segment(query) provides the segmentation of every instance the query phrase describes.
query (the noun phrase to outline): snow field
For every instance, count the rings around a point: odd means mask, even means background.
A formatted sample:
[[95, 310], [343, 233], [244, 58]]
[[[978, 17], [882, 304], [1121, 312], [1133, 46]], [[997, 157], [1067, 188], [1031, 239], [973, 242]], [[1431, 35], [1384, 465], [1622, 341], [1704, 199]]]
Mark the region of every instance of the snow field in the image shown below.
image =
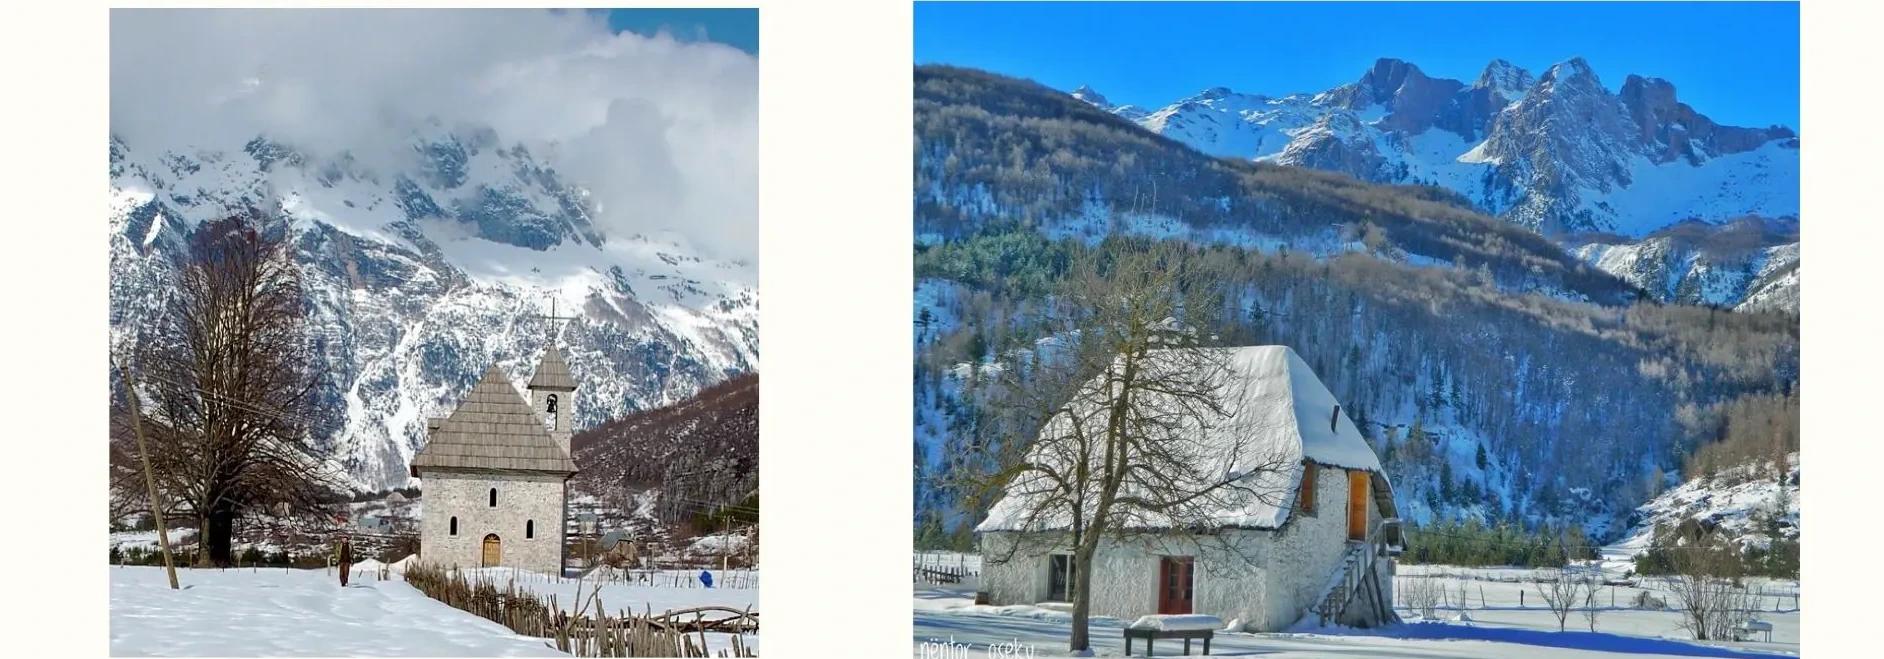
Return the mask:
[[378, 581], [373, 571], [355, 570], [353, 583], [342, 589], [335, 574], [326, 570], [286, 570], [282, 569], [178, 570], [182, 590], [171, 590], [161, 567], [110, 567], [110, 654], [125, 656], [564, 656], [544, 640], [518, 635], [499, 625], [433, 600], [399, 580]]
[[[1608, 606], [1611, 588], [1599, 590], [1597, 631], [1591, 632], [1581, 611], [1572, 613], [1563, 632], [1528, 578], [1535, 572], [1529, 569], [1401, 565], [1397, 578], [1396, 593], [1411, 579], [1436, 579], [1449, 594], [1430, 621], [1423, 621], [1402, 602], [1396, 609], [1408, 622], [1384, 629], [1304, 628], [1277, 634], [1218, 633], [1211, 644], [1212, 655], [1282, 657], [1508, 658], [1545, 659], [1630, 655], [1749, 658], [1798, 655], [1799, 613], [1792, 597], [1774, 594], [1763, 599], [1758, 618], [1773, 624], [1772, 642], [1696, 642], [1680, 629], [1678, 612], [1629, 609], [1636, 592], [1648, 591], [1665, 598], [1651, 583], [1637, 588], [1614, 587], [1615, 607]], [[961, 646], [973, 657], [995, 648], [1018, 646], [1044, 656], [1065, 656], [1071, 616], [1068, 610], [1035, 606], [989, 606], [973, 604], [974, 583], [958, 585], [918, 585], [914, 587], [912, 652], [915, 657], [934, 656]], [[1101, 617], [1092, 619], [1093, 650], [1096, 656], [1123, 656], [1123, 620]], [[1796, 592], [1796, 582], [1755, 580], [1753, 586], [1773, 593]], [[1465, 604], [1459, 605], [1458, 588], [1465, 586]]]
[[[1464, 568], [1451, 566], [1400, 565], [1396, 575], [1396, 608], [1407, 621], [1416, 621], [1419, 615], [1407, 605], [1407, 586], [1413, 579], [1437, 580], [1443, 601], [1434, 616], [1449, 623], [1462, 622], [1483, 628], [1557, 631], [1557, 620], [1541, 598], [1540, 585], [1531, 581], [1543, 572], [1524, 568]], [[1674, 610], [1646, 610], [1633, 607], [1643, 593], [1672, 607], [1678, 602], [1658, 577], [1635, 577], [1635, 586], [1599, 586], [1596, 598], [1597, 612], [1596, 633], [1691, 642], [1691, 635], [1681, 627], [1681, 614]], [[1728, 647], [1797, 654], [1799, 647], [1799, 610], [1797, 581], [1748, 579], [1747, 586], [1756, 593], [1756, 609], [1748, 616], [1773, 624], [1772, 642], [1756, 641], [1720, 644]], [[1590, 626], [1579, 604], [1566, 621], [1566, 629], [1589, 632]], [[1612, 579], [1621, 576], [1605, 570], [1604, 577]]]

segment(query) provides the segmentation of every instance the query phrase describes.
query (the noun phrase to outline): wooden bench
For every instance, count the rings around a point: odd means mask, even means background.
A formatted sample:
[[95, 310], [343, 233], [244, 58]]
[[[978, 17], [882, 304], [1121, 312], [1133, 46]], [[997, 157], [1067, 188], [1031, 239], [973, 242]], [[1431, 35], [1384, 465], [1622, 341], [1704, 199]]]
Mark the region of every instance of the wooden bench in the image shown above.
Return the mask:
[[1755, 633], [1764, 633], [1764, 641], [1771, 642], [1772, 631], [1773, 627], [1771, 623], [1755, 619], [1739, 622], [1733, 629], [1734, 640], [1739, 641], [1750, 640]]
[[1124, 631], [1125, 653], [1128, 658], [1132, 652], [1132, 642], [1135, 638], [1144, 639], [1147, 658], [1153, 655], [1153, 643], [1155, 639], [1184, 639], [1184, 654], [1188, 656], [1192, 639], [1203, 639], [1202, 654], [1210, 655], [1210, 643], [1215, 630], [1206, 629], [1184, 630], [1164, 630], [1145, 628], [1126, 627]]

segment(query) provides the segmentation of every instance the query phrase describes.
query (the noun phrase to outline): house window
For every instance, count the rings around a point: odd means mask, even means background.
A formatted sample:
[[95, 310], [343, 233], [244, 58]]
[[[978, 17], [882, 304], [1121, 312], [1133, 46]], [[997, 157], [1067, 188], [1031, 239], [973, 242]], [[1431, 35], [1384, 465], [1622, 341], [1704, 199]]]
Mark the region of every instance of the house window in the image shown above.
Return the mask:
[[1054, 554], [1049, 557], [1049, 590], [1047, 601], [1055, 601], [1062, 602], [1071, 601], [1071, 589], [1076, 573], [1072, 556], [1068, 554]]
[[458, 521], [456, 516], [452, 516], [449, 521], [449, 535], [455, 536], [458, 532]]
[[534, 537], [534, 524], [533, 520], [526, 520], [526, 532], [525, 536], [527, 540]]
[[1296, 509], [1306, 515], [1314, 515], [1316, 510], [1315, 500], [1317, 468], [1315, 464], [1308, 462], [1304, 462], [1301, 484], [1298, 493]]
[[495, 488], [491, 488], [489, 491], [489, 507], [496, 507], [497, 503], [497, 493]]

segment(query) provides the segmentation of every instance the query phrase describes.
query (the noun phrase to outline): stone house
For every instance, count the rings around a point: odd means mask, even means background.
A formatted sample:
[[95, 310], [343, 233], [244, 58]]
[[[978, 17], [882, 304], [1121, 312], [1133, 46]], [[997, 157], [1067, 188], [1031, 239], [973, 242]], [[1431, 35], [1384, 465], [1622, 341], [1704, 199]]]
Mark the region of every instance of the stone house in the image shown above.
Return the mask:
[[[1375, 454], [1324, 384], [1292, 349], [1281, 346], [1231, 348], [1225, 377], [1239, 380], [1238, 386], [1222, 390], [1240, 399], [1225, 409], [1230, 418], [1203, 431], [1206, 446], [1223, 446], [1271, 466], [1242, 478], [1266, 480], [1268, 496], [1250, 496], [1222, 512], [1209, 527], [1177, 530], [1152, 519], [1109, 531], [1101, 540], [1092, 560], [1091, 614], [1130, 621], [1148, 614], [1208, 614], [1246, 631], [1280, 631], [1304, 619], [1364, 627], [1398, 621], [1392, 610], [1393, 556], [1398, 554], [1398, 519], [1390, 485]], [[992, 605], [1069, 603], [1074, 585], [1070, 525], [1030, 511], [1026, 487], [1012, 483], [977, 529], [983, 561], [982, 589]]]
[[422, 480], [424, 507], [420, 524], [420, 560], [451, 567], [505, 566], [561, 575], [566, 559], [567, 482], [578, 471], [569, 453], [575, 385], [560, 351], [553, 345], [548, 348], [527, 386], [531, 399], [527, 402], [497, 366], [491, 366], [450, 415], [429, 421], [427, 442], [411, 463], [411, 474]]

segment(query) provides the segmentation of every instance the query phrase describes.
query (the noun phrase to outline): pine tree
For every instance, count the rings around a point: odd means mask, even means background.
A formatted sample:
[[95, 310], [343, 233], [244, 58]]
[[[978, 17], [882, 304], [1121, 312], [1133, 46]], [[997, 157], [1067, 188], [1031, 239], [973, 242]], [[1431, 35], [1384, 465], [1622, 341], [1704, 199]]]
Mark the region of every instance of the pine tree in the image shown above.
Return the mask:
[[1477, 446], [1476, 459], [1477, 467], [1482, 471], [1487, 470], [1489, 463], [1487, 453], [1485, 446], [1482, 442]]

